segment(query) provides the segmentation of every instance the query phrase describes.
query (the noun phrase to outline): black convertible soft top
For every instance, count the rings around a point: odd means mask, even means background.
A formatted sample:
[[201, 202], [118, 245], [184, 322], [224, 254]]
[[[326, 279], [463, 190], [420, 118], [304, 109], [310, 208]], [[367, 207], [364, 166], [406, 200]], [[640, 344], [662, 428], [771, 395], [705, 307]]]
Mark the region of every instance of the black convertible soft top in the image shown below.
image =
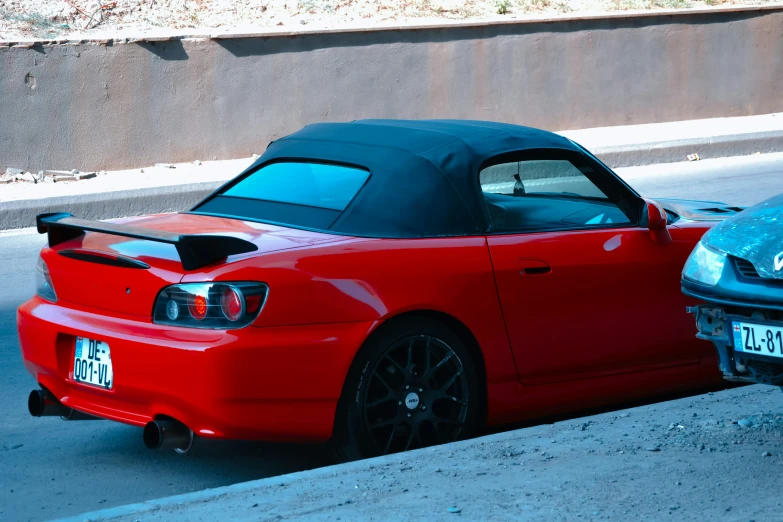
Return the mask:
[[247, 175], [272, 162], [298, 160], [343, 164], [361, 167], [371, 172], [369, 179], [353, 200], [326, 230], [330, 232], [368, 237], [386, 237], [393, 238], [474, 235], [486, 230], [488, 223], [477, 175], [482, 165], [491, 158], [507, 153], [532, 149], [561, 149], [579, 152], [578, 147], [566, 138], [547, 131], [509, 124], [460, 120], [363, 120], [347, 123], [322, 123], [309, 125], [295, 133], [271, 143], [265, 153], [241, 175], [195, 207], [193, 213], [210, 213], [209, 202]]

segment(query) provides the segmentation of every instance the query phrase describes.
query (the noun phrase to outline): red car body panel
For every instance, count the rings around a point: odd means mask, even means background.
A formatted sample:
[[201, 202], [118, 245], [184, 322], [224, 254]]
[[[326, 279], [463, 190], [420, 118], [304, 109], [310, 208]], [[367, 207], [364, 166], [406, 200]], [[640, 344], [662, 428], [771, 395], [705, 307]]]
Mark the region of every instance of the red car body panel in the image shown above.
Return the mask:
[[[588, 378], [632, 370], [642, 370], [675, 364], [695, 363], [711, 354], [711, 350], [696, 347], [688, 338], [694, 327], [692, 319], [685, 310], [689, 300], [676, 296], [679, 290], [678, 275], [694, 244], [690, 236], [677, 228], [669, 227], [675, 241], [665, 245], [652, 241], [647, 230], [636, 227], [597, 230], [494, 236], [489, 241], [500, 297], [512, 348], [516, 357], [521, 382], [528, 385], [544, 384]], [[667, 310], [664, 322], [657, 320], [663, 310]]]
[[[323, 441], [330, 438], [337, 404], [354, 357], [372, 331], [391, 318], [408, 313], [432, 313], [462, 325], [472, 334], [482, 359], [486, 390], [486, 420], [489, 425], [549, 415], [650, 395], [653, 382], [658, 393], [720, 381], [711, 352], [696, 339], [679, 288], [679, 271], [695, 242], [710, 224], [684, 222], [671, 230], [674, 241], [666, 246], [654, 242], [646, 229], [635, 227], [501, 236], [418, 239], [364, 239], [191, 214], [169, 214], [122, 221], [166, 231], [228, 234], [254, 242], [260, 251], [231, 257], [225, 262], [183, 274], [172, 246], [93, 232], [42, 251], [59, 298], [55, 305], [36, 296], [18, 309], [18, 324], [21, 348], [27, 369], [67, 407], [138, 426], [158, 417], [173, 417], [201, 436], [240, 439]], [[181, 281], [265, 281], [271, 290], [264, 309], [252, 326], [237, 330], [202, 330], [153, 324], [150, 317], [155, 296], [164, 286]], [[108, 391], [72, 380], [75, 336], [101, 340], [111, 347], [115, 387]], [[66, 258], [57, 252], [77, 248], [126, 255], [151, 265], [149, 270], [130, 270]]]

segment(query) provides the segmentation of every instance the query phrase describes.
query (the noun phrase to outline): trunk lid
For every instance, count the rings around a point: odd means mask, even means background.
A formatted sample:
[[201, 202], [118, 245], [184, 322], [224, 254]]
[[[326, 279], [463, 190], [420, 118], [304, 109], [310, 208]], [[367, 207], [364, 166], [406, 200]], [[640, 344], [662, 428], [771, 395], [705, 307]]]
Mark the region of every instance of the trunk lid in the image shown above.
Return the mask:
[[[135, 316], [151, 317], [155, 298], [163, 287], [180, 282], [186, 273], [174, 245], [98, 232], [88, 232], [81, 236], [43, 250], [42, 255], [47, 264], [58, 300], [90, 308]], [[191, 214], [165, 214], [143, 217], [108, 220], [112, 223], [129, 225], [146, 229], [184, 234], [234, 236], [251, 242], [258, 247], [257, 251], [227, 258], [229, 262], [233, 259], [345, 239], [344, 237], [233, 219]]]

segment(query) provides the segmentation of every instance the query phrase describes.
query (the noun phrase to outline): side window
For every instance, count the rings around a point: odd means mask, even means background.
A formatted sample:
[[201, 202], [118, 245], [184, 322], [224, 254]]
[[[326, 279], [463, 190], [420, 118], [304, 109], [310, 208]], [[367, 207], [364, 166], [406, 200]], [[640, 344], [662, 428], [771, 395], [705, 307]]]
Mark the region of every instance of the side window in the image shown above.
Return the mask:
[[480, 172], [480, 183], [488, 207], [494, 231], [532, 231], [582, 227], [587, 228], [627, 225], [632, 222], [603, 191], [591, 181], [590, 176], [595, 173], [589, 165], [579, 166], [568, 160], [532, 160], [507, 162], [487, 167]]

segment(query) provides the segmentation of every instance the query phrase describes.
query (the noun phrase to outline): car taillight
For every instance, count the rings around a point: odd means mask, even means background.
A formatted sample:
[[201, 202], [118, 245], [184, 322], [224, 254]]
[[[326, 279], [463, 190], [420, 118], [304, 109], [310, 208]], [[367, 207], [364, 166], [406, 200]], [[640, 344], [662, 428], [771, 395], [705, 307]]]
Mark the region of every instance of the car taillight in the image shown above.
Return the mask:
[[186, 283], [174, 285], [164, 288], [157, 297], [153, 311], [153, 323], [198, 328], [227, 329], [241, 328], [251, 323], [258, 315], [265, 304], [268, 288], [266, 284], [245, 282]]
[[189, 296], [188, 309], [190, 313], [192, 318], [198, 320], [202, 320], [206, 317], [208, 308], [207, 298], [203, 295], [198, 294]]
[[37, 262], [36, 271], [36, 295], [51, 302], [56, 302], [57, 298], [48, 268], [43, 259], [39, 257]]
[[224, 315], [230, 321], [234, 322], [240, 319], [244, 312], [245, 306], [244, 296], [236, 289], [230, 286], [224, 286], [221, 292], [221, 308]]

